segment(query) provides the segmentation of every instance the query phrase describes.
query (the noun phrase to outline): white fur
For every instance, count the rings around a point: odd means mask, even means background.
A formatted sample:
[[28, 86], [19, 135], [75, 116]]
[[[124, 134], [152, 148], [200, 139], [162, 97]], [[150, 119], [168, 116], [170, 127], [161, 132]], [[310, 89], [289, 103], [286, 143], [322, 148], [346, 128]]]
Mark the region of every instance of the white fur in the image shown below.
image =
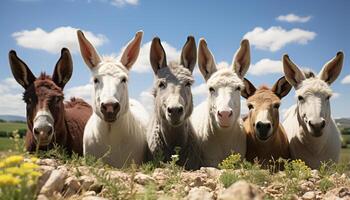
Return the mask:
[[[196, 133], [200, 140], [203, 163], [204, 166], [209, 166], [216, 167], [224, 159], [233, 153], [240, 153], [243, 158], [246, 152], [246, 135], [243, 128], [242, 121], [240, 118], [240, 91], [236, 91], [237, 87], [243, 87], [242, 81], [232, 70], [226, 69], [221, 69], [214, 73], [206, 84], [210, 87], [215, 87], [217, 93], [212, 97], [209, 96], [207, 100], [195, 107], [191, 119]], [[217, 109], [221, 109], [223, 108], [228, 108], [232, 109], [233, 113], [232, 119], [230, 127], [222, 128], [218, 125], [218, 121], [216, 113]], [[209, 109], [214, 107], [216, 108], [212, 111]]]
[[[290, 145], [290, 150], [292, 159], [302, 159], [306, 164], [312, 168], [319, 168], [322, 162], [333, 161], [338, 163], [341, 146], [341, 138], [340, 133], [334, 121], [331, 116], [331, 112], [329, 98], [332, 93], [331, 89], [329, 85], [336, 79], [340, 72], [342, 65], [343, 53], [338, 53], [336, 57], [330, 62], [325, 65], [319, 76], [316, 77], [312, 76], [307, 78], [289, 58], [286, 54], [283, 58], [284, 70], [287, 79], [295, 88], [298, 99], [297, 104], [292, 106], [286, 113], [283, 125], [287, 134]], [[325, 126], [322, 131], [322, 135], [315, 137], [312, 133], [311, 128], [308, 123], [310, 120], [317, 121], [325, 120]], [[303, 98], [299, 100], [300, 96]]]
[[[113, 57], [100, 57], [97, 52], [81, 32], [78, 32], [79, 43], [84, 60], [91, 70], [94, 86], [92, 97], [93, 101], [92, 107], [94, 111], [87, 123], [84, 131], [83, 146], [84, 155], [91, 155], [97, 158], [102, 158], [103, 161], [115, 167], [127, 167], [132, 163], [141, 164], [144, 158], [147, 147], [146, 136], [146, 126], [148, 119], [148, 115], [140, 103], [134, 100], [129, 100], [127, 83], [128, 76], [128, 72], [138, 56], [142, 36], [142, 32], [138, 32], [133, 40], [129, 42], [120, 60]], [[101, 111], [101, 103], [120, 103], [120, 109], [114, 122], [106, 122]]]

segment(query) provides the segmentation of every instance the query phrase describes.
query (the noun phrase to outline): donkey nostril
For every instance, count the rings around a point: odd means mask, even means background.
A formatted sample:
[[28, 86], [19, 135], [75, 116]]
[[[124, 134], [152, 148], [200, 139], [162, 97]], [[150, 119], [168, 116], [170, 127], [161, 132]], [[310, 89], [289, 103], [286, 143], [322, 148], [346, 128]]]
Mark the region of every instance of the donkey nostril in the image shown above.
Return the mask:
[[218, 111], [218, 116], [221, 117], [222, 117], [222, 113], [221, 115], [220, 111]]
[[34, 128], [34, 134], [39, 135], [40, 132], [39, 131], [37, 128]]
[[230, 117], [233, 115], [233, 111], [231, 110], [229, 114], [229, 118]]
[[178, 108], [178, 113], [180, 113], [180, 115], [183, 111], [183, 107], [182, 106]]
[[53, 131], [52, 127], [49, 127], [48, 130], [47, 134], [50, 135], [54, 132]]
[[325, 120], [324, 119], [321, 123], [321, 128], [324, 128], [326, 123], [325, 124]]
[[172, 109], [169, 107], [168, 106], [167, 110], [170, 115], [172, 113]]

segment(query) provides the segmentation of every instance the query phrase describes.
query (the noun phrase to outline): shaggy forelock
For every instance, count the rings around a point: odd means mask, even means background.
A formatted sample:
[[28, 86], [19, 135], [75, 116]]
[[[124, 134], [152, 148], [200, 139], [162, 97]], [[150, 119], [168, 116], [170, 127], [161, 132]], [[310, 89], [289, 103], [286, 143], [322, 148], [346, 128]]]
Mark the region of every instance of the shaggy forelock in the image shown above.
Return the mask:
[[296, 91], [296, 95], [305, 95], [318, 93], [328, 95], [332, 95], [332, 91], [328, 84], [322, 80], [321, 80], [317, 77], [310, 77], [312, 78], [308, 78], [302, 82]]
[[210, 75], [212, 76], [208, 79], [207, 83], [209, 86], [224, 87], [230, 86], [231, 87], [235, 87], [240, 86], [242, 89], [244, 86], [243, 81], [239, 78], [237, 74], [232, 71], [231, 69], [223, 68]]
[[184, 82], [188, 82], [193, 83], [194, 81], [194, 79], [190, 70], [180, 65], [176, 62], [171, 62], [168, 67], [166, 67], [159, 69], [158, 74], [158, 78], [165, 78], [169, 81], [174, 81], [182, 83]]
[[103, 56], [99, 65], [95, 70], [94, 72], [99, 75], [107, 75], [107, 74], [112, 76], [115, 77], [127, 76], [128, 75], [128, 71], [116, 57], [112, 56]]

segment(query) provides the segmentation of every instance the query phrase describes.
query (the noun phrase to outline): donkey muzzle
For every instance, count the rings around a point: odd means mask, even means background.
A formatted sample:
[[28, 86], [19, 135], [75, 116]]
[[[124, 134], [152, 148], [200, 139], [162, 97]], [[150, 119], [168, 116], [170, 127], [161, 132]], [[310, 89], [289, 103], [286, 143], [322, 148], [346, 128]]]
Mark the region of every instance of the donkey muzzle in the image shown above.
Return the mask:
[[37, 117], [36, 117], [34, 121], [34, 125], [33, 129], [34, 137], [40, 146], [44, 146], [49, 144], [50, 143], [54, 133], [53, 121], [50, 116], [46, 115], [41, 115]]
[[101, 103], [101, 111], [104, 117], [104, 120], [108, 122], [113, 122], [115, 121], [120, 110], [120, 106], [119, 102], [115, 102], [113, 103]]
[[170, 120], [171, 124], [175, 125], [179, 125], [181, 122], [182, 117], [184, 113], [184, 109], [183, 106], [175, 106], [171, 107], [167, 107], [167, 115]]

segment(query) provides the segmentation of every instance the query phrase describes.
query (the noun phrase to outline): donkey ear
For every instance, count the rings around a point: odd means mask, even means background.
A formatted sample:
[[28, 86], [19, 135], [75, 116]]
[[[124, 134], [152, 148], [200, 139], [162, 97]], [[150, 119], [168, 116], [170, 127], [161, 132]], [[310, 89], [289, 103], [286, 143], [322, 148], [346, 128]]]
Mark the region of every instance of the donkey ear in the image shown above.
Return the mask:
[[156, 38], [153, 38], [150, 51], [150, 60], [154, 73], [157, 74], [158, 70], [164, 67], [167, 67], [166, 55], [163, 47], [162, 47], [160, 39], [158, 37], [154, 37]]
[[195, 40], [193, 36], [188, 36], [185, 44], [183, 47], [181, 55], [181, 60], [180, 64], [184, 66], [184, 67], [188, 69], [189, 69], [192, 73], [195, 66], [197, 59], [197, 52]]
[[340, 73], [342, 69], [343, 64], [344, 54], [343, 52], [338, 52], [336, 56], [331, 60], [327, 63], [325, 65], [319, 74], [320, 79], [323, 80], [330, 85], [331, 84], [336, 80]]
[[92, 69], [98, 65], [101, 61], [100, 57], [96, 50], [93, 46], [86, 38], [81, 30], [78, 30], [77, 33], [79, 43], [81, 54], [86, 64], [91, 69]]
[[276, 82], [272, 88], [272, 91], [281, 99], [287, 95], [290, 91], [292, 87], [288, 82], [285, 77], [284, 75], [283, 77], [282, 77]]
[[138, 31], [135, 36], [127, 45], [127, 46], [122, 55], [120, 62], [129, 70], [136, 61], [138, 57], [140, 50], [141, 43], [143, 34], [143, 31]]
[[70, 79], [72, 75], [73, 69], [73, 64], [70, 52], [69, 51], [67, 48], [62, 48], [61, 52], [61, 56], [58, 61], [55, 67], [52, 79], [56, 84], [58, 86], [63, 89], [66, 84]]
[[9, 61], [12, 73], [16, 81], [25, 89], [27, 89], [36, 79], [36, 78], [26, 64], [19, 58], [17, 56], [16, 52], [13, 50], [12, 49], [9, 53]]
[[201, 38], [199, 43], [198, 54], [198, 63], [200, 71], [202, 74], [205, 80], [207, 81], [213, 73], [217, 71], [215, 60], [211, 52], [207, 46], [207, 44], [204, 38]]
[[245, 77], [243, 80], [244, 88], [241, 92], [241, 96], [247, 99], [251, 96], [254, 95], [254, 94], [256, 90], [255, 86], [247, 79]]
[[303, 72], [292, 62], [287, 54], [286, 53], [283, 57], [283, 68], [286, 80], [294, 87], [298, 87], [296, 86], [302, 82], [302, 81], [306, 79], [306, 78]]
[[243, 78], [246, 73], [247, 72], [250, 65], [250, 47], [249, 40], [245, 39], [244, 38], [241, 42], [240, 47], [235, 54], [233, 64], [233, 68], [236, 74], [241, 78]]

